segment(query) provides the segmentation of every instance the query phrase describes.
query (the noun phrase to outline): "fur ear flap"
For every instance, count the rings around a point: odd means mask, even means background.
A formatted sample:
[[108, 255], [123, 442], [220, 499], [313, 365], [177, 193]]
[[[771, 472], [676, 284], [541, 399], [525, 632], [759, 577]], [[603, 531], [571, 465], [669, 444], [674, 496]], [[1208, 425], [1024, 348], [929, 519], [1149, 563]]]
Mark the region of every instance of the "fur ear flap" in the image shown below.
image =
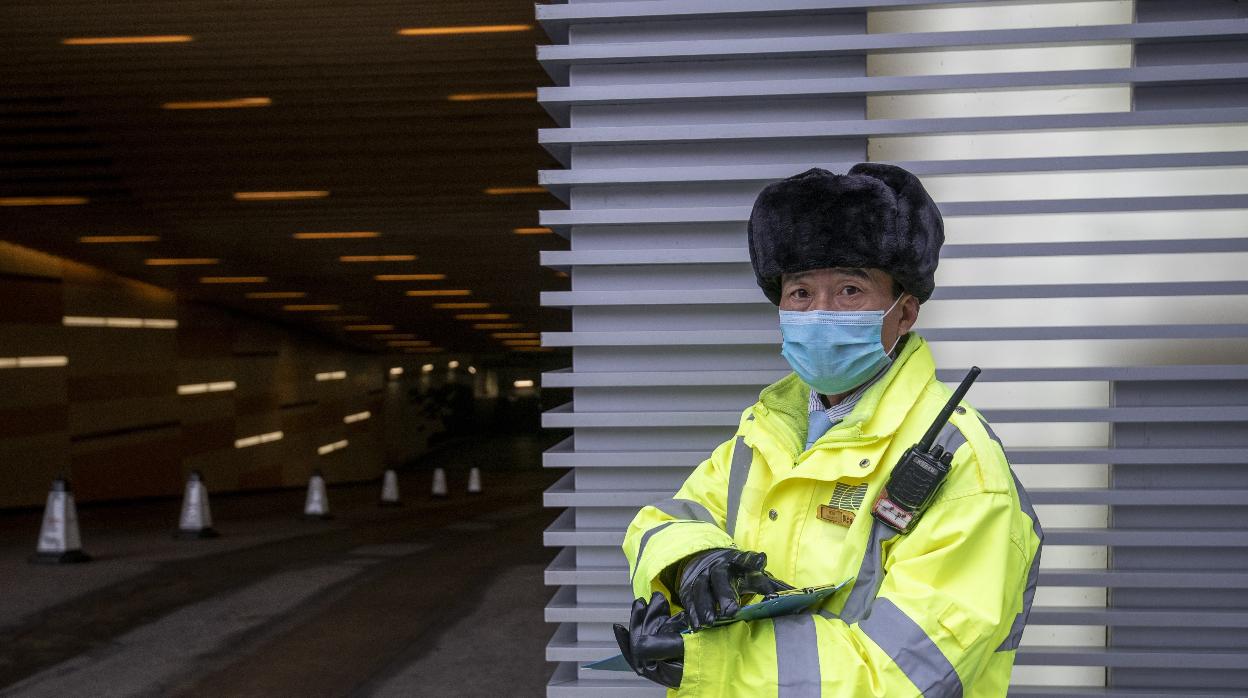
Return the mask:
[[934, 276], [943, 239], [943, 217], [917, 177], [901, 167], [883, 163], [857, 163], [844, 176], [816, 167], [766, 186], [756, 198], [747, 227], [750, 254], [757, 281], [770, 301], [780, 304], [780, 280], [781, 274], [835, 266], [880, 268], [889, 273], [908, 292], [924, 303], [934, 290]]

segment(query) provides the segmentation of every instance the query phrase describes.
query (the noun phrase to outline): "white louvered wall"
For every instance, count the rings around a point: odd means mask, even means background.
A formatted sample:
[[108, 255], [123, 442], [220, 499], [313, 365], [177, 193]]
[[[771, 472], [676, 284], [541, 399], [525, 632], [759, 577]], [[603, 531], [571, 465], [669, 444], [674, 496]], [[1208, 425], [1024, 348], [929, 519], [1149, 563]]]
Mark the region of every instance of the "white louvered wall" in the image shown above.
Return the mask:
[[577, 670], [577, 665], [616, 653], [610, 622], [625, 622], [630, 598], [621, 546], [623, 529], [640, 506], [671, 494], [713, 447], [731, 436], [740, 412], [764, 385], [784, 376], [775, 312], [754, 283], [745, 246], [745, 222], [756, 193], [768, 183], [818, 165], [838, 173], [863, 160], [893, 162], [919, 174], [944, 213], [947, 236], [933, 299], [923, 306], [917, 330], [931, 340], [942, 379], [954, 384], [973, 363], [986, 369], [968, 397], [993, 423], [1036, 503], [1047, 532], [1040, 589], [1016, 667], [1012, 695], [1187, 695], [1196, 688], [1237, 696], [1248, 679], [1248, 574], [1248, 134], [1248, 21], [1243, 4], [1224, 0], [934, 4], [893, 0], [649, 0], [538, 5], [535, 12], [552, 41], [537, 54], [557, 85], [537, 94], [560, 127], [539, 131], [539, 140], [566, 168], [538, 173], [542, 184], [567, 202], [569, 210], [543, 211], [540, 220], [571, 240], [571, 251], [542, 253], [543, 265], [571, 272], [572, 291], [543, 294], [543, 305], [572, 308], [572, 332], [543, 334], [544, 345], [573, 347], [573, 367], [543, 376], [544, 387], [573, 387], [574, 401], [544, 415], [545, 426], [574, 429], [574, 436], [545, 454], [545, 466], [570, 471], [546, 496], [546, 506], [567, 509], [546, 533], [546, 545], [561, 548], [545, 579], [555, 592], [545, 616], [555, 629], [546, 656], [560, 665], [547, 691], [550, 696], [660, 695], [662, 690], [633, 676]]

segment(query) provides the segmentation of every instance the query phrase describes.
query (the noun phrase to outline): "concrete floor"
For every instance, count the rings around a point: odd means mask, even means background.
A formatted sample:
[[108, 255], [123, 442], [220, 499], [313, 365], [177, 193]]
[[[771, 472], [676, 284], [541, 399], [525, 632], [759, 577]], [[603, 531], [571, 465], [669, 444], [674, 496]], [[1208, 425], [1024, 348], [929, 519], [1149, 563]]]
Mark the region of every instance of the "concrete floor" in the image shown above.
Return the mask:
[[[173, 540], [179, 501], [79, 508], [84, 548], [97, 559], [84, 565], [40, 566], [27, 564], [40, 525], [38, 512], [0, 514], [0, 696], [478, 696], [482, 695], [541, 696], [553, 666], [543, 660], [550, 631], [542, 610], [551, 593], [542, 583], [542, 572], [555, 551], [542, 548], [541, 533], [558, 512], [541, 509], [541, 492], [562, 473], [539, 469], [540, 451], [550, 443], [533, 437], [494, 437], [450, 445], [399, 476], [405, 507], [380, 508], [377, 484], [330, 487], [328, 500], [336, 519], [326, 522], [301, 521], [302, 490], [212, 497], [218, 540]], [[452, 496], [436, 501], [427, 494], [433, 466], [447, 467]], [[484, 464], [484, 495], [464, 494], [468, 464]]]

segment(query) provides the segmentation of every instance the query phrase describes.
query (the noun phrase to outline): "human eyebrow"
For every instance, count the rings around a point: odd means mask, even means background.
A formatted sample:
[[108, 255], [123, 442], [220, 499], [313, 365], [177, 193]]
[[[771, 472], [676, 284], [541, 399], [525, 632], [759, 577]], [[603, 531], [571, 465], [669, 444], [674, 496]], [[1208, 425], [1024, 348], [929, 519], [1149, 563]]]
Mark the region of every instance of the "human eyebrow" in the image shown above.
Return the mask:
[[843, 274], [867, 281], [871, 281], [871, 276], [864, 269], [858, 268], [837, 268], [836, 270]]

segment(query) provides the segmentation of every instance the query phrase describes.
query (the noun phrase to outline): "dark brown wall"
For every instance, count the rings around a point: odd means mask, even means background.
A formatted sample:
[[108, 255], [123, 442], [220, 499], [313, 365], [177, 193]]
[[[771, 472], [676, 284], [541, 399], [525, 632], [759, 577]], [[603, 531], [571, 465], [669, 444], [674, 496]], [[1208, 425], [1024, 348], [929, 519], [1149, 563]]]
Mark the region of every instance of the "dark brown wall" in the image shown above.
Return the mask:
[[[329, 482], [368, 479], [422, 451], [433, 428], [408, 400], [407, 389], [429, 357], [399, 357], [361, 354], [219, 309], [181, 302], [168, 291], [0, 241], [0, 359], [35, 356], [66, 356], [67, 365], [41, 368], [0, 368], [0, 508], [42, 504], [52, 478], [68, 473], [79, 501], [178, 494], [189, 470], [201, 469], [212, 492], [303, 484], [313, 468], [320, 467]], [[65, 316], [177, 319], [177, 329], [66, 326]], [[179, 396], [178, 385], [234, 380], [235, 390]], [[282, 440], [236, 449], [235, 439], [281, 430]], [[347, 438], [348, 447], [318, 456], [317, 446]], [[316, 381], [317, 372], [346, 371], [345, 380]], [[344, 415], [369, 411], [371, 418], [346, 425]], [[390, 366], [404, 366], [404, 377], [394, 381], [387, 376]]]

